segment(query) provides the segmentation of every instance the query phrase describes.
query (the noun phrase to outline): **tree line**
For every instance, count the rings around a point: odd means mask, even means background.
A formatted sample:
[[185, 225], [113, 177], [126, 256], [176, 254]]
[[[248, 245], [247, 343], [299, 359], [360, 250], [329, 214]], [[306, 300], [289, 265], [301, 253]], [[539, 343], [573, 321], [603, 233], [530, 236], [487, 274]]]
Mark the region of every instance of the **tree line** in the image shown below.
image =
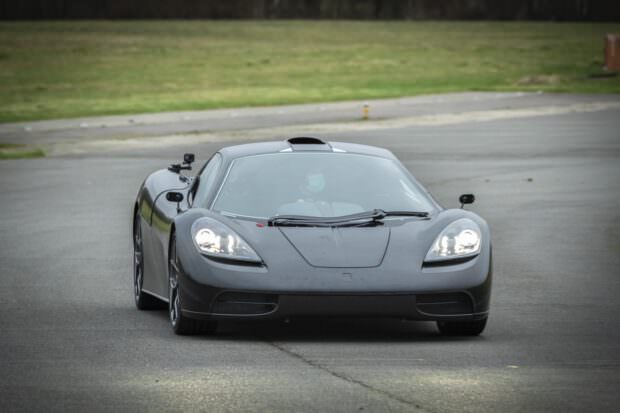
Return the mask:
[[190, 18], [225, 19], [372, 19], [456, 19], [533, 20], [584, 21], [620, 21], [620, 1], [616, 0], [0, 0], [0, 19], [145, 19]]

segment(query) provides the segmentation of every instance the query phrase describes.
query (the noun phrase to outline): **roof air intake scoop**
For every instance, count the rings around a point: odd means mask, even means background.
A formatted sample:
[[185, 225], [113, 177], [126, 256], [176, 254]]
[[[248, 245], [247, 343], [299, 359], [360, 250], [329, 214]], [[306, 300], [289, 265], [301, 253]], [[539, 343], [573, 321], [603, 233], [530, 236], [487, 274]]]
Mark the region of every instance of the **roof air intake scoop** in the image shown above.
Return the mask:
[[312, 137], [293, 137], [286, 140], [292, 145], [315, 144], [323, 145], [321, 144], [325, 144], [327, 143], [318, 138]]

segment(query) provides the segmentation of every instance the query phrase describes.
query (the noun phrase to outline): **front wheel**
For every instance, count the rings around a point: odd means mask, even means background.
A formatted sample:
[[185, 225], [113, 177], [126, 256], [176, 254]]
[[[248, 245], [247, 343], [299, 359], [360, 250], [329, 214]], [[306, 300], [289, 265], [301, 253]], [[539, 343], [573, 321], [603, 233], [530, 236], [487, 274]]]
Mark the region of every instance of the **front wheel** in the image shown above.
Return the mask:
[[201, 320], [189, 318], [182, 314], [179, 290], [179, 278], [178, 280], [179, 269], [176, 251], [176, 239], [173, 233], [170, 243], [169, 264], [169, 319], [174, 332], [179, 335], [212, 334], [217, 330], [217, 322], [209, 320]]
[[439, 330], [443, 335], [458, 336], [477, 336], [481, 334], [484, 330], [487, 322], [487, 318], [478, 320], [461, 322], [437, 321], [437, 326]]

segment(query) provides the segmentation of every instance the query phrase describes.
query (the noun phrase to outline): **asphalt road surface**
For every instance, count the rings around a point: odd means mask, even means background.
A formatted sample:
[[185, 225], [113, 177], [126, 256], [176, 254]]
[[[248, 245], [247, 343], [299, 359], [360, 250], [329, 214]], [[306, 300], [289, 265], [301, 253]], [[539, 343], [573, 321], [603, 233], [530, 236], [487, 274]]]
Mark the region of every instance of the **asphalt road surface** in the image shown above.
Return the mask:
[[[290, 322], [226, 323], [215, 337], [181, 337], [173, 335], [165, 311], [141, 312], [134, 308], [132, 292], [130, 221], [132, 200], [145, 174], [178, 159], [190, 147], [201, 160], [226, 143], [201, 140], [182, 146], [150, 146], [148, 140], [133, 149], [20, 161], [0, 161], [0, 411], [133, 411], [278, 412], [313, 411], [374, 412], [393, 411], [456, 412], [619, 411], [620, 363], [620, 108], [591, 110], [467, 120], [432, 124], [403, 123], [373, 131], [373, 126], [326, 134], [330, 138], [384, 146], [392, 150], [445, 207], [456, 207], [459, 193], [474, 192], [478, 201], [470, 207], [489, 221], [493, 236], [495, 269], [491, 315], [484, 336], [473, 338], [448, 338], [438, 335], [434, 324], [391, 320], [294, 320]], [[585, 97], [562, 95], [563, 103], [582, 102]], [[425, 113], [441, 112], [441, 101], [425, 107]], [[605, 102], [618, 102], [619, 96], [606, 96]], [[529, 97], [525, 96], [519, 105], [526, 109]], [[482, 110], [498, 109], [503, 103]]]

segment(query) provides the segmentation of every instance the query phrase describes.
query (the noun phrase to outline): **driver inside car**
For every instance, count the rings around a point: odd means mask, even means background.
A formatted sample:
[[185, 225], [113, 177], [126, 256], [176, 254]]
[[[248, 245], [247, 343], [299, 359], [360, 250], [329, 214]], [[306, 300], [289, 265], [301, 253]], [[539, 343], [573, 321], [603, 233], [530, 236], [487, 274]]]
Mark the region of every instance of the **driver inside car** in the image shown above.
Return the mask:
[[328, 191], [334, 191], [334, 188], [329, 187], [326, 175], [321, 170], [315, 169], [305, 173], [302, 181], [298, 185], [299, 198], [294, 202], [288, 203], [281, 206], [278, 211], [278, 215], [297, 215], [317, 217], [329, 217], [340, 216], [363, 212], [362, 207], [351, 203], [341, 202], [330, 202], [325, 200], [336, 198], [328, 195]]

